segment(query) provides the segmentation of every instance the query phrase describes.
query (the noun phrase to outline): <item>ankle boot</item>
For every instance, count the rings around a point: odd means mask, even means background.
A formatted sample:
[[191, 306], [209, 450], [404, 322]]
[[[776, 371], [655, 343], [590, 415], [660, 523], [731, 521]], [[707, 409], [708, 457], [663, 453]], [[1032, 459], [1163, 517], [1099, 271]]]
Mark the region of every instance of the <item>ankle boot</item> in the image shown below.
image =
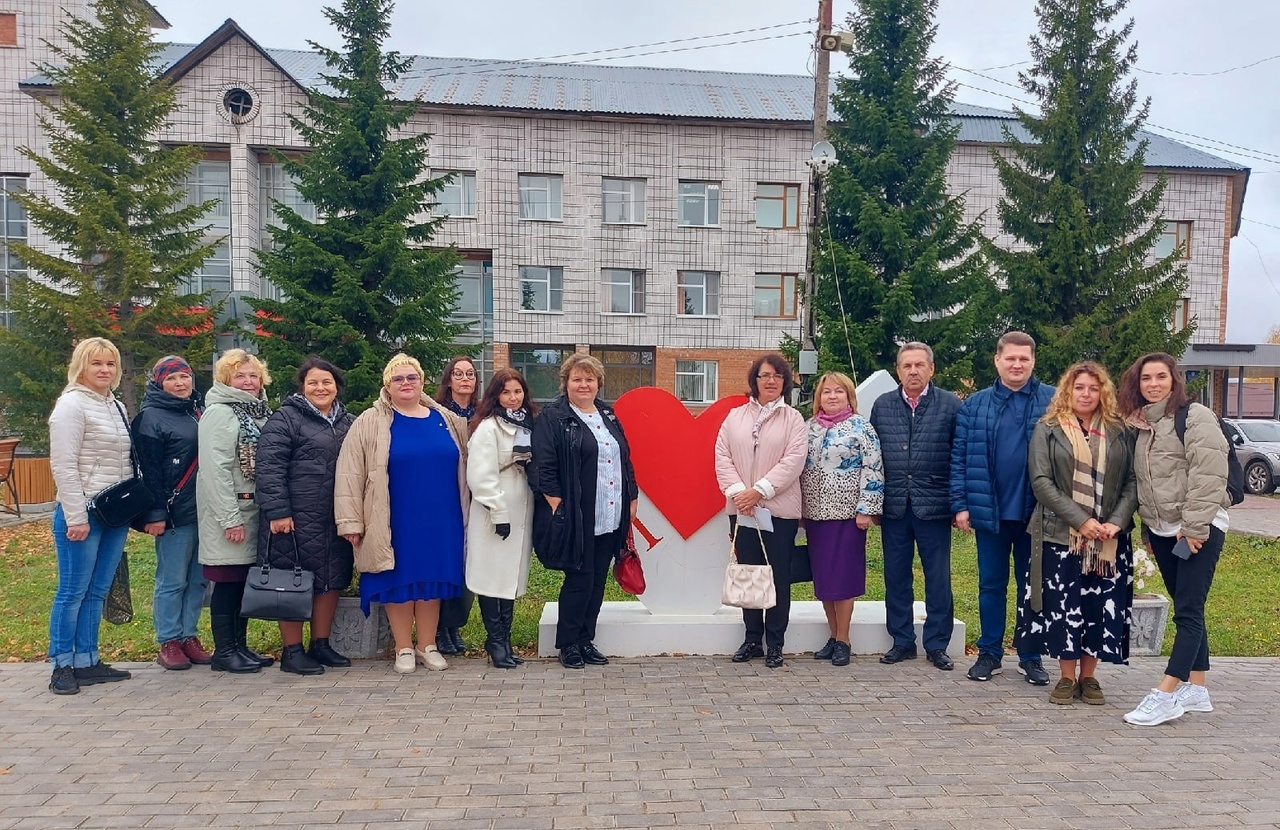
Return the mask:
[[318, 675], [324, 672], [324, 666], [312, 659], [300, 644], [284, 646], [280, 661], [280, 669], [285, 672], [303, 675]]
[[230, 615], [211, 615], [210, 622], [215, 646], [210, 665], [212, 671], [225, 671], [233, 673], [253, 673], [261, 671], [261, 665], [245, 656], [239, 649], [238, 633], [239, 617]]
[[338, 652], [330, 644], [330, 639], [326, 638], [312, 638], [308, 654], [312, 659], [324, 666], [331, 667], [351, 667], [351, 660]]
[[249, 647], [247, 643], [247, 632], [249, 621], [248, 619], [237, 615], [237, 645], [239, 652], [263, 668], [272, 666], [275, 662], [275, 657], [261, 655]]
[[503, 636], [508, 655], [518, 665], [522, 665], [525, 661], [516, 654], [511, 644], [511, 634], [513, 622], [515, 600], [511, 599], [500, 599], [500, 608]]
[[489, 655], [492, 665], [497, 668], [514, 668], [518, 665], [511, 657], [510, 650], [503, 633], [501, 607], [502, 600], [481, 595], [478, 599], [482, 621], [485, 627], [487, 636], [484, 645], [485, 650]]
[[436, 646], [438, 651], [444, 655], [455, 655], [457, 652], [450, 629], [442, 625], [437, 627], [436, 638]]

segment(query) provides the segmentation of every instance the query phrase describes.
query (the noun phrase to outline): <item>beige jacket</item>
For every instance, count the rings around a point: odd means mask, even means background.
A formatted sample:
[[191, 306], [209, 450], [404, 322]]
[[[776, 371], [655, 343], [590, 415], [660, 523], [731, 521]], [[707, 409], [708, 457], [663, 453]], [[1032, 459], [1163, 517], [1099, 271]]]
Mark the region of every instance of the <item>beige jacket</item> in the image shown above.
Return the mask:
[[1220, 512], [1231, 506], [1226, 487], [1228, 468], [1226, 439], [1212, 411], [1199, 404], [1192, 404], [1189, 410], [1184, 445], [1175, 432], [1173, 412], [1166, 413], [1166, 401], [1142, 407], [1141, 417], [1132, 419], [1138, 430], [1135, 457], [1135, 467], [1138, 489], [1138, 512], [1148, 530], [1154, 525], [1180, 528], [1183, 535], [1198, 539], [1208, 539], [1210, 527]]
[[134, 476], [130, 455], [131, 440], [122, 407], [113, 395], [101, 395], [86, 386], [76, 383], [67, 386], [57, 401], [49, 418], [50, 436], [50, 461], [60, 503], [68, 526], [88, 524], [87, 500], [109, 486]]
[[[359, 534], [362, 538], [354, 548], [355, 568], [362, 573], [373, 573], [391, 570], [396, 564], [391, 542], [390, 505], [388, 465], [391, 439], [391, 425], [394, 413], [388, 391], [384, 388], [374, 405], [357, 417], [347, 434], [339, 456], [336, 473], [334, 512], [337, 532], [341, 535]], [[466, 478], [468, 431], [466, 421], [423, 394], [420, 401], [443, 417], [459, 450], [460, 458], [457, 473], [461, 500], [461, 510], [465, 523], [470, 499]]]

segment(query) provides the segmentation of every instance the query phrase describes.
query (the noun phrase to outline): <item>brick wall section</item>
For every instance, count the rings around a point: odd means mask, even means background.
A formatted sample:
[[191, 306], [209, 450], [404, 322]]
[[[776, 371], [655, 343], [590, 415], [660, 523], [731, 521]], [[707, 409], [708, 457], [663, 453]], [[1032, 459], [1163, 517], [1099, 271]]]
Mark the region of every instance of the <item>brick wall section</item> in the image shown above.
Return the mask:
[[[747, 373], [752, 362], [768, 350], [714, 349], [656, 348], [655, 353], [655, 386], [675, 393], [676, 362], [686, 360], [717, 362], [718, 380], [717, 399], [747, 392]], [[687, 404], [691, 412], [698, 413], [707, 407], [701, 405]]]

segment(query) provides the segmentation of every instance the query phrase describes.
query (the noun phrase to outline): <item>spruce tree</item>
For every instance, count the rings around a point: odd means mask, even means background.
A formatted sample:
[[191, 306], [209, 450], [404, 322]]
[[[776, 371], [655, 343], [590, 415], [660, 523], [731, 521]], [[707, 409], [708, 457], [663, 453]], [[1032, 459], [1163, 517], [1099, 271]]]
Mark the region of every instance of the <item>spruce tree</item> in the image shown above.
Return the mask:
[[158, 46], [151, 38], [146, 5], [138, 0], [96, 0], [85, 17], [70, 16], [64, 25], [67, 47], [53, 45], [54, 63], [38, 67], [56, 90], [41, 102], [39, 122], [48, 142], [47, 157], [25, 147], [19, 151], [41, 171], [49, 189], [10, 194], [25, 207], [32, 227], [38, 229], [53, 243], [40, 249], [13, 243], [10, 250], [24, 261], [32, 276], [15, 281], [11, 301], [13, 328], [0, 334], [0, 404], [8, 430], [21, 432], [29, 443], [39, 447], [48, 434], [44, 422], [65, 380], [65, 365], [75, 342], [89, 336], [109, 337], [121, 350], [123, 380], [119, 394], [133, 412], [151, 363], [169, 352], [183, 353], [194, 366], [209, 361], [215, 309], [199, 307], [209, 298], [179, 293], [184, 279], [195, 273], [214, 247], [202, 244], [198, 221], [213, 204], [185, 205], [184, 178], [201, 156], [199, 147], [167, 148], [153, 138], [177, 107], [173, 89], [162, 76]]
[[390, 0], [344, 0], [340, 9], [326, 8], [324, 13], [342, 35], [341, 51], [312, 44], [331, 71], [323, 76], [328, 88], [311, 90], [302, 115], [291, 120], [312, 148], [303, 157], [286, 161], [284, 169], [294, 177], [300, 195], [316, 207], [318, 219], [312, 223], [281, 203], [274, 204], [282, 226], [270, 228], [274, 246], [259, 253], [260, 272], [283, 291], [283, 300], [254, 300], [263, 333], [256, 337], [261, 352], [277, 373], [279, 392], [292, 386], [285, 369], [298, 366], [306, 354], [317, 353], [346, 371], [345, 403], [358, 411], [376, 398], [382, 386], [382, 367], [396, 351], [405, 351], [429, 367], [440, 366], [455, 350], [454, 341], [463, 328], [450, 322], [457, 294], [454, 272], [459, 260], [455, 250], [427, 248], [442, 219], [421, 220], [444, 181], [426, 177], [428, 133], [394, 137], [414, 115], [414, 104], [396, 101], [389, 91], [410, 63], [395, 52], [383, 52], [393, 4]]
[[1182, 355], [1194, 326], [1171, 332], [1172, 313], [1187, 284], [1180, 251], [1156, 260], [1152, 253], [1161, 232], [1160, 203], [1166, 185], [1162, 175], [1151, 185], [1143, 181], [1147, 142], [1140, 133], [1149, 109], [1149, 99], [1138, 100], [1136, 81], [1127, 78], [1136, 63], [1132, 18], [1117, 29], [1113, 24], [1128, 0], [1038, 0], [1038, 34], [1031, 38], [1032, 68], [1019, 75], [1022, 86], [1040, 104], [1040, 115], [1017, 112], [1029, 139], [1024, 141], [1007, 129], [1008, 155], [994, 149], [992, 155], [1005, 193], [998, 206], [1001, 229], [1017, 241], [1009, 250], [988, 242], [986, 249], [1005, 288], [998, 309], [1006, 327], [1025, 330], [1038, 340], [1038, 375], [1055, 380], [1072, 362], [1095, 358], [1118, 373], [1144, 352], [1159, 351]]
[[814, 255], [821, 368], [853, 368], [860, 377], [878, 368], [893, 369], [899, 343], [918, 339], [933, 346], [940, 378], [945, 384], [972, 376], [967, 356], [990, 290], [978, 248], [981, 234], [976, 223], [965, 223], [963, 200], [946, 192], [945, 169], [955, 144], [958, 127], [948, 114], [955, 86], [945, 80], [945, 63], [928, 55], [935, 33], [936, 0], [859, 0], [847, 23], [854, 37], [850, 77], [838, 78], [832, 100], [839, 121], [827, 130], [839, 162], [826, 178], [825, 214]]

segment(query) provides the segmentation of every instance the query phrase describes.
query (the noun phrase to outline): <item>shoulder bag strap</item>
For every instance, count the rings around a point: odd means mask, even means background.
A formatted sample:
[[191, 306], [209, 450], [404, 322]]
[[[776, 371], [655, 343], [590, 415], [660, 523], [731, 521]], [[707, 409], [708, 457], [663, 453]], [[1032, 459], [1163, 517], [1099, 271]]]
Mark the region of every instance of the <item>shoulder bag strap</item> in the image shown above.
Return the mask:
[[177, 497], [195, 472], [198, 464], [198, 457], [192, 460], [167, 501], [167, 507], [171, 508]]
[[118, 412], [125, 427], [125, 433], [129, 440], [130, 454], [130, 459], [133, 475], [136, 479], [140, 477], [139, 465], [137, 461], [135, 443], [123, 408], [118, 399], [113, 397], [113, 402]]
[[[738, 531], [741, 526], [740, 519], [735, 521], [734, 526], [734, 530], [731, 539], [731, 547], [730, 554], [731, 562], [735, 563], [738, 561], [736, 553], [736, 542]], [[762, 553], [764, 557], [766, 566], [769, 564], [767, 548], [761, 531], [758, 525], [755, 528], [760, 539]]]

